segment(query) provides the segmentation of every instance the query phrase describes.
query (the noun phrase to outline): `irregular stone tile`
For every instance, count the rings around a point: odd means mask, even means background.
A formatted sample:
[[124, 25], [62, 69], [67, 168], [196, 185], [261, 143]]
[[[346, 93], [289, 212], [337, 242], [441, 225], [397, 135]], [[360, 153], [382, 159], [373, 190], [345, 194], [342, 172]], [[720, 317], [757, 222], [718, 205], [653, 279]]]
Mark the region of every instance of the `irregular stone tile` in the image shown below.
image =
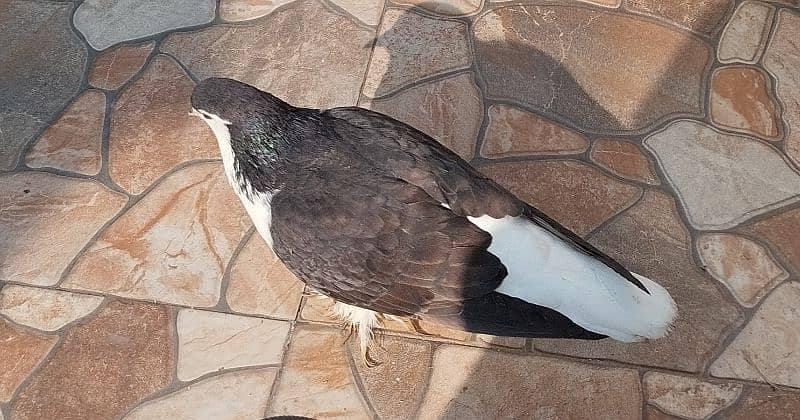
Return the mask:
[[174, 366], [172, 358], [174, 346], [171, 337], [171, 317], [168, 309], [162, 306], [147, 304], [115, 301], [101, 308], [94, 318], [69, 330], [60, 346], [54, 351], [52, 356], [34, 375], [31, 381], [18, 395], [9, 410], [15, 420], [51, 418], [66, 419], [116, 418], [130, 409], [140, 400], [170, 383]]
[[226, 299], [229, 307], [236, 312], [269, 316], [287, 319], [294, 319], [299, 307], [304, 284], [291, 273], [275, 255], [258, 234], [252, 234], [232, 265]]
[[725, 229], [736, 225], [752, 217], [800, 198], [800, 177], [774, 149], [764, 143], [748, 137], [721, 133], [699, 122], [680, 119], [644, 140], [645, 146], [654, 153], [667, 179], [674, 187], [692, 225], [699, 230]]
[[764, 138], [773, 139], [779, 135], [780, 118], [777, 105], [770, 95], [770, 88], [767, 76], [756, 68], [735, 66], [718, 69], [712, 77], [709, 103], [711, 119], [717, 125], [737, 131], [741, 131], [759, 136]]
[[412, 126], [431, 136], [458, 154], [467, 161], [474, 157], [474, 150], [483, 117], [483, 108], [481, 96], [475, 84], [471, 72], [462, 74], [411, 88], [387, 99], [369, 101], [366, 107], [388, 115]]
[[178, 313], [177, 326], [179, 347], [177, 369], [178, 380], [189, 381], [209, 373], [232, 368], [280, 363], [283, 353], [283, 348], [291, 325], [287, 322], [240, 316], [215, 312], [184, 309]]
[[385, 10], [373, 52], [362, 93], [373, 98], [386, 95], [420, 79], [453, 70], [469, 67], [472, 60], [467, 37], [467, 26], [460, 21], [440, 20], [423, 16], [415, 12], [393, 8]]
[[797, 228], [800, 224], [800, 209], [794, 209], [771, 217], [755, 224], [746, 229], [769, 242], [788, 262], [794, 266], [795, 270], [800, 270], [800, 232]]
[[800, 74], [797, 70], [800, 66], [800, 46], [796, 41], [800, 36], [800, 17], [785, 8], [777, 13], [777, 21], [772, 38], [764, 55], [763, 66], [777, 78], [776, 93], [783, 107], [784, 120], [788, 126], [788, 131], [785, 140], [784, 149], [786, 153], [796, 164], [800, 165]]
[[266, 15], [278, 8], [294, 0], [221, 0], [219, 6], [219, 14], [222, 19], [229, 22], [235, 22], [255, 19]]
[[598, 6], [602, 6], [607, 7], [616, 8], [620, 6], [622, 0], [578, 0], [586, 3], [593, 4]]
[[477, 19], [474, 25], [474, 44], [487, 95], [499, 99], [507, 98], [548, 115], [555, 115], [572, 122], [584, 131], [606, 133], [624, 130], [642, 131], [673, 114], [689, 114], [701, 116], [705, 69], [709, 62], [710, 48], [702, 41], [679, 31], [648, 21], [608, 11], [572, 6], [527, 6], [521, 5], [495, 9]]
[[55, 331], [67, 324], [87, 315], [96, 309], [104, 299], [100, 297], [56, 290], [36, 288], [14, 285], [7, 285], [0, 292], [0, 313], [19, 324], [46, 331]]
[[102, 0], [85, 0], [78, 8], [73, 18], [75, 26], [84, 36], [89, 44], [96, 50], [103, 50], [120, 42], [141, 38], [171, 30], [208, 23], [215, 18], [216, 0], [124, 0], [109, 2]]
[[91, 175], [95, 175], [99, 172], [101, 165], [101, 140], [105, 115], [106, 99], [104, 94], [100, 91], [91, 89], [85, 92], [74, 101], [57, 120], [47, 128], [27, 154], [25, 160], [26, 165], [34, 168], [49, 167]]
[[715, 280], [703, 276], [692, 261], [690, 236], [679, 220], [674, 200], [663, 194], [655, 191], [648, 191], [641, 200], [629, 210], [601, 228], [589, 238], [591, 243], [632, 271], [648, 277], [658, 282], [668, 290], [678, 306], [678, 316], [671, 332], [666, 338], [640, 343], [623, 343], [608, 339], [596, 341], [534, 340], [534, 347], [548, 352], [566, 354], [580, 357], [610, 359], [635, 364], [660, 367], [698, 373], [715, 352], [718, 345], [742, 319], [741, 313], [736, 305], [726, 299], [714, 284]]
[[800, 413], [800, 393], [794, 392], [786, 393], [782, 392], [768, 391], [757, 388], [750, 388], [745, 390], [739, 402], [732, 410], [725, 412], [722, 417], [728, 420], [746, 420], [759, 419], [782, 420], [797, 420], [797, 413]]
[[549, 161], [492, 164], [479, 168], [483, 173], [507, 188], [523, 200], [533, 205], [580, 235], [588, 233], [605, 221], [631, 205], [641, 197], [642, 189], [618, 181], [583, 163], [571, 160]]
[[14, 327], [0, 316], [0, 353], [4, 355], [0, 360], [0, 372], [4, 372], [0, 377], [0, 402], [8, 402], [20, 385], [49, 353], [58, 340], [58, 336], [52, 335], [36, 334]]
[[194, 159], [208, 159], [218, 157], [219, 153], [217, 143], [211, 132], [201, 119], [189, 115], [187, 110], [191, 109], [190, 98], [194, 84], [172, 59], [165, 56], [157, 56], [150, 64], [142, 76], [127, 88], [115, 102], [111, 122], [109, 141], [109, 174], [115, 182], [133, 194], [139, 194], [165, 173], [179, 164]]
[[788, 277], [788, 273], [776, 263], [767, 250], [759, 244], [741, 236], [726, 234], [705, 234], [698, 237], [697, 242], [698, 254], [707, 271], [715, 278], [728, 287], [740, 303], [747, 307], [751, 307], [758, 303], [773, 287]]
[[651, 406], [645, 406], [645, 411], [644, 420], [684, 420], [679, 417], [674, 416], [666, 414]]
[[773, 291], [766, 299], [750, 321], [723, 353], [711, 366], [710, 373], [717, 377], [735, 378], [800, 387], [800, 354], [797, 350], [800, 346], [800, 332], [797, 327], [800, 323], [800, 282], [791, 282], [782, 285]]
[[167, 177], [152, 191], [109, 226], [79, 258], [63, 283], [64, 287], [104, 292], [122, 296], [196, 307], [214, 306], [219, 299], [221, 279], [231, 255], [251, 223], [229, 185], [218, 162], [190, 165]]
[[482, 8], [483, 0], [397, 0], [394, 2], [402, 5], [415, 6], [437, 14], [454, 16], [471, 14], [477, 12]]
[[[475, 334], [461, 330], [451, 329], [440, 324], [423, 319], [415, 319], [416, 327], [409, 318], [390, 318], [381, 320], [381, 333], [389, 335], [395, 335], [431, 341], [458, 342], [458, 343], [467, 342], [474, 346], [487, 347], [523, 348], [525, 344], [525, 339], [517, 337], [499, 337], [482, 334]], [[332, 299], [322, 296], [313, 295], [305, 300], [300, 315], [301, 320], [341, 325], [344, 322], [334, 315], [332, 310], [334, 303]]]
[[89, 82], [96, 87], [109, 90], [114, 90], [120, 87], [142, 68], [155, 45], [155, 41], [144, 42], [144, 43], [128, 45], [122, 45], [102, 52], [95, 59], [90, 70], [88, 78]]
[[115, 193], [96, 181], [64, 177], [40, 172], [29, 171], [0, 175], [0, 218], [3, 227], [0, 232], [0, 279], [34, 285], [49, 286], [57, 283], [63, 271], [100, 228], [126, 204], [126, 197]]
[[648, 402], [665, 412], [689, 419], [704, 420], [734, 403], [741, 393], [742, 386], [737, 384], [716, 384], [702, 381], [688, 377], [664, 374], [656, 372], [648, 372], [644, 377], [644, 383]]
[[625, 141], [610, 139], [599, 139], [593, 144], [590, 156], [594, 162], [606, 169], [621, 177], [654, 185], [658, 185], [660, 183], [655, 173], [649, 160], [635, 144]]
[[0, 170], [10, 170], [14, 167], [25, 146], [34, 135], [50, 121], [78, 91], [88, 53], [79, 38], [72, 33], [69, 23], [69, 18], [73, 5], [69, 3], [39, 2], [8, 0], [3, 2], [3, 12], [0, 16], [0, 36], [3, 40], [3, 51], [0, 55], [0, 141]]
[[384, 0], [330, 0], [335, 4], [348, 12], [364, 23], [372, 26], [377, 25], [380, 21], [381, 14], [384, 8]]
[[774, 7], [762, 2], [750, 1], [748, 0], [739, 5], [723, 31], [717, 51], [718, 58], [722, 63], [737, 62], [754, 63], [759, 59], [769, 33], [772, 14]]
[[715, 34], [725, 22], [725, 17], [733, 7], [735, 2], [731, 0], [672, 1], [653, 0], [630, 0], [625, 4], [634, 11], [655, 16], [673, 22], [682, 27], [711, 36]]
[[332, 311], [334, 303], [335, 303], [333, 299], [327, 297], [314, 294], [310, 294], [306, 299], [304, 299], [299, 318], [306, 321], [329, 323], [340, 323], [341, 321], [335, 317]]
[[233, 372], [205, 379], [160, 398], [143, 404], [124, 417], [127, 420], [147, 420], [157, 418], [192, 419], [228, 419], [232, 420], [261, 418], [266, 409], [271, 388], [277, 373], [277, 368], [266, 368]]
[[263, 19], [239, 25], [216, 25], [199, 31], [170, 34], [160, 47], [175, 56], [199, 78], [217, 76], [237, 79], [267, 91], [297, 106], [316, 107], [355, 106], [366, 68], [374, 33], [361, 27], [345, 16], [335, 13], [317, 1], [297, 0], [287, 7], [282, 8]]
[[[581, 2], [603, 7], [616, 8], [620, 6], [622, 0], [577, 0]], [[498, 3], [502, 4], [503, 3], [510, 3], [516, 0], [489, 0], [490, 4]]]
[[414, 417], [415, 411], [422, 399], [429, 372], [432, 349], [430, 343], [424, 341], [405, 339], [389, 336], [376, 337], [376, 345], [370, 351], [370, 356], [378, 362], [377, 366], [367, 367], [355, 340], [350, 341], [350, 351], [355, 363], [356, 372], [360, 376], [366, 396], [381, 419], [409, 419]]
[[449, 345], [443, 345], [435, 351], [430, 383], [419, 412], [422, 419], [457, 418], [582, 418], [591, 412], [593, 418], [626, 419], [638, 419], [641, 415], [641, 399], [638, 375], [634, 370], [599, 368], [554, 359], [525, 355], [517, 355]]
[[496, 158], [512, 156], [550, 154], [574, 154], [581, 153], [588, 148], [588, 141], [583, 135], [537, 115], [512, 106], [499, 104], [490, 106], [488, 114], [489, 122], [480, 154], [488, 158]]
[[452, 329], [437, 323], [422, 319], [416, 320], [417, 328], [415, 329], [410, 319], [402, 318], [392, 319], [384, 321], [383, 326], [386, 330], [403, 333], [408, 336], [414, 336], [428, 340], [438, 340], [464, 342], [471, 342], [476, 340], [475, 334], [461, 330]]
[[364, 402], [353, 379], [345, 351], [346, 334], [330, 327], [306, 325], [299, 325], [292, 333], [291, 343], [284, 364], [284, 369], [268, 412], [268, 416], [286, 415], [327, 418], [366, 419], [370, 418]]

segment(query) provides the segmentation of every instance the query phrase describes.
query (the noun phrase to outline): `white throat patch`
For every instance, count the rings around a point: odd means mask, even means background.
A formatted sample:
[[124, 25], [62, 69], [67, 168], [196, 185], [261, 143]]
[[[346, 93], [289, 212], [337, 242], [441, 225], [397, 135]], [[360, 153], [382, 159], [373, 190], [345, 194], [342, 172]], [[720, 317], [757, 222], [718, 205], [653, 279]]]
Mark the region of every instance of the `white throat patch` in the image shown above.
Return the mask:
[[249, 183], [243, 186], [236, 177], [234, 154], [231, 144], [231, 137], [229, 128], [230, 122], [214, 114], [201, 110], [192, 109], [190, 114], [202, 118], [212, 130], [217, 140], [220, 151], [224, 169], [229, 182], [245, 208], [259, 233], [271, 249], [274, 245], [270, 230], [271, 224], [271, 199], [275, 192], [265, 194], [253, 190]]

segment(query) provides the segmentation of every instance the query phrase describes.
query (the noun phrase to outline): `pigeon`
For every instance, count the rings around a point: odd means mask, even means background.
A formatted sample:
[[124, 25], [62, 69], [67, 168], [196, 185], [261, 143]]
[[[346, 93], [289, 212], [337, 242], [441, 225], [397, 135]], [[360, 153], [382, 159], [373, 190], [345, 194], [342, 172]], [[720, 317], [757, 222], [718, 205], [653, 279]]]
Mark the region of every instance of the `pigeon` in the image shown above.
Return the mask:
[[555, 220], [479, 172], [459, 156], [423, 132], [383, 114], [358, 107], [315, 109], [297, 107], [247, 84], [227, 78], [208, 78], [198, 83], [191, 94], [191, 114], [204, 119], [217, 139], [225, 174], [261, 237], [289, 270], [312, 290], [335, 300], [333, 311], [355, 330], [365, 358], [375, 329], [386, 319], [401, 318], [431, 322], [453, 329], [497, 336], [578, 339], [612, 339], [630, 343], [667, 336], [676, 317], [676, 305], [667, 290], [648, 278], [631, 272]]

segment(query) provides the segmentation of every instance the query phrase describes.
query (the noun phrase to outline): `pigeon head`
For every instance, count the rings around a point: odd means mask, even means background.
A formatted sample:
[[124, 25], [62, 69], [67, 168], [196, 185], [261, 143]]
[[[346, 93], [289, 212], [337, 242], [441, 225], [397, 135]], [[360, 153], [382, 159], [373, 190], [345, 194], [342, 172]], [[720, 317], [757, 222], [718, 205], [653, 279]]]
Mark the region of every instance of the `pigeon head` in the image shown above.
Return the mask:
[[291, 108], [289, 105], [272, 95], [245, 83], [225, 78], [208, 78], [197, 84], [191, 95], [191, 102], [193, 115], [199, 116], [208, 122], [212, 119], [224, 121], [225, 125], [232, 125], [243, 129], [251, 125], [263, 123], [265, 119], [268, 120], [277, 118]]
[[255, 189], [267, 191], [277, 182], [285, 153], [291, 146], [292, 140], [297, 134], [295, 113], [300, 109], [293, 107], [274, 96], [247, 84], [235, 80], [223, 78], [208, 78], [195, 85], [191, 98], [192, 110], [190, 114], [201, 118], [212, 130], [217, 140], [226, 172], [233, 183], [244, 177]]

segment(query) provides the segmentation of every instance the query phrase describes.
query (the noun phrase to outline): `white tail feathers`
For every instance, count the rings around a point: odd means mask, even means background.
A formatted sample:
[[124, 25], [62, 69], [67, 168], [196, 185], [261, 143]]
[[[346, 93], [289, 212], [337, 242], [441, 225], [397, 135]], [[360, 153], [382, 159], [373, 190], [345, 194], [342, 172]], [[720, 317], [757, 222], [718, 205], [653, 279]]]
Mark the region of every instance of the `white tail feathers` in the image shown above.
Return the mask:
[[500, 219], [484, 216], [476, 218], [470, 217], [470, 221], [493, 236], [489, 251], [498, 256], [508, 270], [508, 274], [496, 291], [535, 304], [553, 309], [561, 313], [583, 328], [626, 342], [631, 342], [662, 337], [668, 333], [676, 316], [676, 306], [669, 294], [664, 288], [646, 277], [634, 274], [651, 294], [646, 293], [600, 261], [583, 253], [526, 219], [508, 216]]

